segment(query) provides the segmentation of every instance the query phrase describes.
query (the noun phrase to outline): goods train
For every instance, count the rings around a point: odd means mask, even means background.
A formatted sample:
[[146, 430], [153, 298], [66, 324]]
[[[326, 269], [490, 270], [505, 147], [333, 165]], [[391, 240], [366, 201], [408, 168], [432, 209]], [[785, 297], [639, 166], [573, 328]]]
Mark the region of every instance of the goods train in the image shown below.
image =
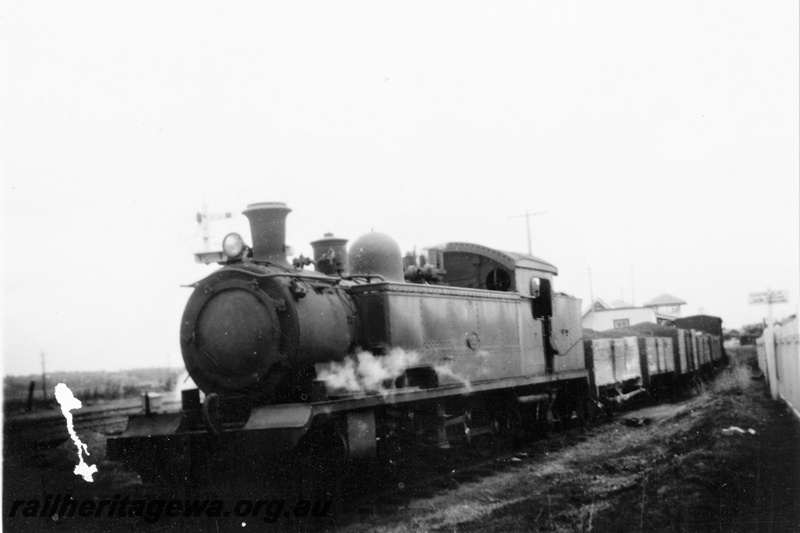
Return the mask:
[[647, 323], [600, 332], [583, 330], [587, 366], [592, 370], [592, 390], [608, 405], [618, 404], [642, 393], [651, 394], [655, 397], [667, 396], [683, 388], [689, 383], [711, 375], [714, 370], [727, 362], [723, 344], [721, 318], [704, 315], [673, 319], [671, 325]]
[[552, 290], [557, 267], [539, 258], [463, 242], [450, 242], [429, 248], [426, 256], [402, 255], [396, 242], [383, 233], [369, 233], [352, 242], [329, 235], [312, 243], [313, 258], [286, 259], [285, 228], [289, 208], [283, 203], [250, 204], [244, 212], [250, 223], [252, 247], [235, 233], [224, 238], [219, 270], [194, 284], [180, 326], [180, 342], [186, 369], [199, 388], [183, 391], [180, 413], [147, 412], [131, 418], [123, 435], [108, 440], [108, 458], [125, 462], [148, 480], [180, 484], [205, 477], [208, 472], [255, 471], [279, 457], [297, 464], [301, 487], [321, 487], [353, 465], [378, 464], [396, 467], [415, 452], [460, 447], [485, 451], [509, 441], [586, 422], [602, 401], [617, 400], [635, 391], [695, 373], [717, 351], [704, 349], [706, 335], [672, 328], [662, 336], [651, 335], [641, 341], [642, 355], [632, 355], [638, 339], [583, 339], [579, 299]]

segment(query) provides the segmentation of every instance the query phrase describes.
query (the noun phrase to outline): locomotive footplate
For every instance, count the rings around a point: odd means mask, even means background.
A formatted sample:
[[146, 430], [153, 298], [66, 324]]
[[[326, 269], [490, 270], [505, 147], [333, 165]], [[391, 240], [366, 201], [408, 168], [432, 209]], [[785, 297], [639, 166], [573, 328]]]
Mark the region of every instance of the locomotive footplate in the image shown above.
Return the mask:
[[238, 465], [220, 464], [227, 459], [247, 458], [253, 460], [258, 453], [265, 457], [292, 451], [307, 432], [312, 422], [312, 409], [310, 404], [283, 404], [252, 409], [246, 424], [220, 424], [218, 431], [211, 428], [197, 430], [198, 420], [202, 414], [199, 410], [177, 413], [136, 415], [130, 418], [126, 429], [119, 437], [108, 439], [108, 459], [122, 462], [146, 477], [168, 477], [167, 481], [179, 481], [193, 472], [216, 466], [223, 469]]
[[349, 459], [369, 458], [375, 454], [375, 419], [373, 412], [376, 407], [442, 400], [455, 396], [472, 395], [506, 389], [524, 390], [531, 386], [561, 383], [566, 379], [587, 379], [585, 370], [553, 375], [497, 380], [474, 384], [468, 392], [462, 385], [445, 386], [434, 389], [398, 389], [389, 395], [361, 395], [318, 402], [269, 405], [251, 408], [245, 423], [203, 423], [203, 409], [196, 409], [175, 413], [132, 415], [125, 431], [118, 437], [108, 439], [108, 459], [122, 462], [145, 478], [164, 477], [171, 482], [185, 480], [208, 468], [225, 470], [238, 467], [252, 468], [240, 463], [245, 457], [247, 463], [257, 464], [275, 457], [294, 452], [315, 423], [324, 424], [338, 419], [344, 421], [340, 428]]

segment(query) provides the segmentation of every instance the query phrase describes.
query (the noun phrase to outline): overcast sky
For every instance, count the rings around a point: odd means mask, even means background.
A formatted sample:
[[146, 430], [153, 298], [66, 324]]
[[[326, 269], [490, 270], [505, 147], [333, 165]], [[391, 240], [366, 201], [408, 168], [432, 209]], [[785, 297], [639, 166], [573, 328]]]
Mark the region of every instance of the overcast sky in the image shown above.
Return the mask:
[[[224, 2], [41, 2], [4, 2], [0, 21], [2, 113], [3, 347], [7, 374], [37, 373], [42, 350], [52, 371], [182, 365], [178, 336], [180, 316], [191, 289], [181, 288], [216, 268], [194, 264], [192, 253], [203, 247], [195, 215], [206, 200], [212, 211], [240, 213], [250, 202], [283, 200], [291, 207], [286, 236], [296, 253], [310, 254], [309, 242], [329, 231], [352, 240], [372, 229], [393, 235], [405, 251], [455, 239], [526, 252], [525, 218], [508, 218], [528, 211], [545, 213], [531, 218], [533, 253], [559, 266], [556, 289], [589, 301], [591, 296], [642, 303], [665, 292], [687, 301], [684, 312], [720, 315], [729, 329], [761, 320], [767, 308], [748, 305], [748, 292], [787, 289], [791, 303], [775, 307], [777, 318], [796, 312], [800, 289], [799, 18], [797, 2]], [[239, 216], [211, 227], [217, 245], [229, 230], [249, 235], [246, 218]]]

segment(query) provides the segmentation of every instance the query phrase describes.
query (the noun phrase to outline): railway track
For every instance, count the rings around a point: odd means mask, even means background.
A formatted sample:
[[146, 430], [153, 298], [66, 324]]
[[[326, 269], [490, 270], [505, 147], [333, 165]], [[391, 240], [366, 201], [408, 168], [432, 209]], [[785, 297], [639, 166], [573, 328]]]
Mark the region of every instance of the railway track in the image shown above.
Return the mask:
[[346, 490], [348, 500], [341, 512], [345, 515], [356, 516], [364, 512], [374, 513], [384, 506], [395, 506], [414, 498], [431, 490], [436, 491], [438, 486], [452, 488], [466, 482], [490, 475], [506, 467], [508, 463], [519, 461], [528, 461], [543, 457], [548, 453], [568, 447], [593, 435], [595, 428], [608, 424], [610, 420], [603, 418], [595, 421], [589, 426], [573, 426], [546, 437], [539, 435], [514, 443], [507, 442], [491, 453], [482, 454], [459, 449], [447, 455], [440, 455], [427, 458], [410, 467], [405, 476], [400, 477], [392, 476], [387, 473], [374, 477], [374, 484], [362, 484], [349, 480]]
[[[69, 438], [69, 434], [65, 418], [59, 409], [55, 409], [49, 412], [10, 418], [6, 419], [4, 423], [4, 438], [6, 442], [26, 446], [48, 447], [57, 445]], [[142, 412], [142, 400], [137, 398], [102, 406], [89, 406], [72, 412], [74, 428], [79, 435], [83, 432], [96, 432], [108, 435], [120, 433], [125, 429], [129, 416]], [[178, 410], [178, 403], [163, 403], [162, 411]]]

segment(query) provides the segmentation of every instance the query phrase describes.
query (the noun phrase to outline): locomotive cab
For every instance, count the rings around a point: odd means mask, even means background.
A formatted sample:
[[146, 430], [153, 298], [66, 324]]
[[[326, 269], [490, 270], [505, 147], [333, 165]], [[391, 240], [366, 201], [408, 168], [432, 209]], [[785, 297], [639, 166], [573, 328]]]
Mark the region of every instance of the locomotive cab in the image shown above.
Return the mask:
[[533, 255], [502, 251], [470, 243], [452, 242], [434, 247], [430, 250], [442, 256], [444, 271], [442, 281], [449, 286], [471, 288], [502, 292], [517, 293], [526, 304], [521, 306], [524, 310], [518, 318], [521, 330], [519, 342], [523, 346], [522, 353], [543, 353], [544, 361], [523, 357], [523, 369], [528, 373], [553, 373], [576, 370], [584, 367], [584, 355], [581, 340], [580, 313], [580, 300], [552, 290], [552, 279], [559, 273], [555, 266]]
[[530, 255], [503, 251], [476, 244], [460, 242], [451, 242], [430, 248], [430, 251], [442, 255], [444, 270], [442, 281], [450, 286], [519, 293], [524, 297], [542, 298], [543, 309], [549, 309], [550, 285], [553, 276], [558, 274], [557, 267], [539, 258]]

